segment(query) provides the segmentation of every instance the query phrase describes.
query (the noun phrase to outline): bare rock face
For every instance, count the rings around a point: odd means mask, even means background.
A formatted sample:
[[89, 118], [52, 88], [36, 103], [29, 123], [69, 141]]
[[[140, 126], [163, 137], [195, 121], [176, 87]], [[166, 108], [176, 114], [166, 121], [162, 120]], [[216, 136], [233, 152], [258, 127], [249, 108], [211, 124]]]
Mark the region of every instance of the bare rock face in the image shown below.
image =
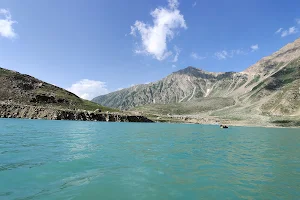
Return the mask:
[[38, 119], [61, 120], [69, 120], [92, 121], [96, 121], [119, 122], [154, 122], [143, 116], [138, 116], [124, 115], [117, 113], [106, 113], [86, 111], [78, 111], [70, 110], [54, 109], [42, 107], [26, 105], [20, 105], [12, 104], [0, 103], [0, 118], [19, 118]]
[[250, 74], [257, 74], [267, 72], [269, 72], [273, 70], [276, 70], [276, 66], [280, 65], [281, 64], [287, 63], [296, 59], [299, 58], [300, 52], [300, 38], [299, 38], [293, 42], [288, 44], [276, 52], [269, 56], [263, 58], [259, 61], [245, 70], [244, 72]]
[[90, 102], [88, 107], [86, 105], [86, 101], [80, 98], [74, 94], [68, 91], [37, 79], [31, 76], [2, 68], [0, 68], [0, 85], [1, 83], [0, 92], [0, 101], [4, 102], [12, 102], [16, 104], [32, 105], [36, 106], [53, 107], [58, 107], [68, 109], [83, 109], [88, 108], [92, 103], [94, 108], [94, 109], [98, 106], [94, 103]]
[[56, 97], [51, 95], [49, 96], [45, 94], [39, 94], [37, 95], [30, 100], [30, 102], [34, 103], [45, 104], [67, 104], [70, 102], [66, 99], [60, 98], [56, 98]]
[[148, 84], [137, 85], [132, 87], [94, 98], [92, 101], [108, 106], [120, 109], [127, 109], [148, 104], [166, 104], [184, 102], [188, 102], [195, 99], [203, 97], [223, 97], [230, 96], [235, 89], [246, 83], [248, 76], [240, 73], [229, 72], [223, 73], [215, 73], [207, 72], [193, 67], [189, 67], [174, 73], [159, 81]]
[[[102, 121], [113, 122], [152, 122], [152, 121], [142, 116], [128, 115], [117, 113], [119, 110], [108, 108], [98, 104], [80, 98], [74, 94], [68, 91], [37, 79], [31, 76], [2, 68], [0, 68], [0, 117], [5, 118], [20, 118], [39, 119], [62, 120]], [[111, 114], [107, 111], [116, 112]]]
[[289, 44], [288, 44], [270, 56], [264, 58], [259, 61], [242, 72], [226, 72], [218, 73], [208, 72], [192, 67], [188, 67], [173, 73], [159, 81], [147, 84], [136, 85], [132, 87], [97, 97], [92, 100], [105, 106], [126, 110], [147, 105], [174, 105], [180, 103], [186, 103], [198, 101], [207, 98], [232, 98], [242, 106], [255, 105], [260, 112], [272, 115], [285, 115], [300, 114], [299, 90], [300, 84], [300, 38]]

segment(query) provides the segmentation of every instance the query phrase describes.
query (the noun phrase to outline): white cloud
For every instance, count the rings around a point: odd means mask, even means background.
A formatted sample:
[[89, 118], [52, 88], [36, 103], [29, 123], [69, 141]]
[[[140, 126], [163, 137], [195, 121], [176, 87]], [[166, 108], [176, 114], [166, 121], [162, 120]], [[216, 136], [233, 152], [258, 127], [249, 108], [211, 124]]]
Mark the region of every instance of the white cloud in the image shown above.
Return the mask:
[[10, 12], [6, 9], [0, 9], [0, 36], [8, 38], [15, 38], [17, 35], [14, 30], [12, 26], [14, 26], [12, 25], [18, 22], [12, 20]]
[[233, 57], [235, 55], [245, 55], [249, 54], [241, 49], [237, 49], [235, 50], [231, 50], [230, 58], [231, 57]]
[[69, 88], [66, 89], [84, 99], [86, 99], [91, 100], [91, 99], [100, 95], [106, 94], [109, 92], [108, 90], [105, 82], [98, 81], [86, 79], [84, 79], [72, 84], [73, 85]]
[[168, 0], [168, 4], [171, 9], [177, 9], [179, 7], [179, 3], [178, 0]]
[[226, 59], [229, 57], [231, 57], [227, 51], [223, 50], [224, 51], [216, 52], [215, 55], [217, 58], [217, 59], [221, 60]]
[[181, 51], [181, 49], [179, 49], [175, 44], [174, 48], [175, 54], [174, 58], [172, 62], [177, 62], [178, 60], [179, 55]]
[[176, 68], [177, 66], [173, 64], [172, 67], [172, 68]]
[[279, 34], [283, 29], [284, 28], [279, 28], [275, 33], [275, 34]]
[[258, 50], [259, 48], [258, 44], [254, 44], [256, 45], [253, 45], [249, 48], [253, 49], [251, 51], [253, 52]]
[[[234, 49], [236, 50], [225, 51], [227, 50], [220, 51], [215, 53], [214, 56], [216, 58], [220, 60], [226, 60], [227, 58], [231, 58], [237, 55], [248, 55], [250, 52], [250, 50], [249, 49], [245, 50], [241, 49]], [[252, 53], [253, 52], [259, 49], [259, 48], [258, 44], [254, 45], [253, 45], [250, 47], [251, 51]]]
[[168, 0], [168, 7], [160, 7], [156, 9], [150, 13], [153, 18], [153, 26], [137, 20], [133, 26], [131, 26], [131, 35], [137, 36], [137, 32], [141, 37], [141, 44], [138, 44], [138, 49], [135, 50], [135, 53], [140, 53], [148, 55], [152, 55], [155, 59], [159, 60], [163, 60], [172, 54], [172, 52], [168, 50], [167, 43], [171, 41], [174, 37], [175, 33], [173, 32], [181, 28], [187, 29], [187, 27], [183, 16], [178, 9], [179, 4], [178, 0]]
[[195, 7], [197, 4], [196, 0], [192, 5], [192, 7]]
[[281, 37], [285, 37], [289, 35], [295, 34], [299, 31], [298, 30], [294, 25], [293, 27], [291, 27], [287, 30], [282, 31], [281, 36]]
[[207, 58], [205, 57], [199, 56], [197, 53], [193, 52], [189, 55], [194, 59], [197, 60], [201, 60]]
[[[285, 30], [282, 28], [280, 28], [274, 33], [277, 34], [281, 33], [281, 37], [285, 37], [290, 35], [295, 34], [299, 32], [298, 28], [295, 26], [293, 26]], [[296, 18], [295, 21], [296, 24], [299, 25], [300, 25], [300, 18]]]

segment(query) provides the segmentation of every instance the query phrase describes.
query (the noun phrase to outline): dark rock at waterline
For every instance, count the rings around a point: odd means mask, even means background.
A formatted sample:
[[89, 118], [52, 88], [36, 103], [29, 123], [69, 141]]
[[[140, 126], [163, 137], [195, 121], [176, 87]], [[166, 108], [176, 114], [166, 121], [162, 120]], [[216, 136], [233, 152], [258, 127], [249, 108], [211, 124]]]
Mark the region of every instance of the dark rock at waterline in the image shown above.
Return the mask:
[[65, 110], [61, 109], [51, 108], [36, 106], [24, 105], [12, 104], [0, 103], [0, 118], [19, 118], [38, 119], [61, 120], [69, 120], [92, 121], [96, 121], [119, 122], [154, 122], [149, 119], [143, 116], [135, 116], [117, 113], [103, 113], [99, 110], [95, 110], [94, 112], [82, 110], [74, 111], [76, 110]]

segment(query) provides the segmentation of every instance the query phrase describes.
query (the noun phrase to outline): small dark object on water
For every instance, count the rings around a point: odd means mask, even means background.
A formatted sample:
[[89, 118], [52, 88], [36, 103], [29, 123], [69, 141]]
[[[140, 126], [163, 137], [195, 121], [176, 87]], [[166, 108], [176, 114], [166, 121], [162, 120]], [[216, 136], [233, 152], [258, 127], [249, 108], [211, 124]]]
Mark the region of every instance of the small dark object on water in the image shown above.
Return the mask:
[[224, 125], [220, 125], [220, 128], [228, 128], [228, 126]]

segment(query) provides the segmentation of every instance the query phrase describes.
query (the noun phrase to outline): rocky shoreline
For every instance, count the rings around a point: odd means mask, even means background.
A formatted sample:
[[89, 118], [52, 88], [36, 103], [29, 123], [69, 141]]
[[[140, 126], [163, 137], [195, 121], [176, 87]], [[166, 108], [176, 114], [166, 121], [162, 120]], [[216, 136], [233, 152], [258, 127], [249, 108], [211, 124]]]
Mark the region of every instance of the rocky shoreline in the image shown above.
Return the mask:
[[60, 120], [69, 120], [92, 121], [116, 122], [153, 122], [153, 121], [143, 116], [133, 115], [129, 115], [121, 113], [105, 113], [97, 111], [75, 110], [70, 110], [54, 108], [45, 107], [37, 106], [24, 105], [12, 104], [0, 103], [0, 118], [14, 118], [37, 119]]

